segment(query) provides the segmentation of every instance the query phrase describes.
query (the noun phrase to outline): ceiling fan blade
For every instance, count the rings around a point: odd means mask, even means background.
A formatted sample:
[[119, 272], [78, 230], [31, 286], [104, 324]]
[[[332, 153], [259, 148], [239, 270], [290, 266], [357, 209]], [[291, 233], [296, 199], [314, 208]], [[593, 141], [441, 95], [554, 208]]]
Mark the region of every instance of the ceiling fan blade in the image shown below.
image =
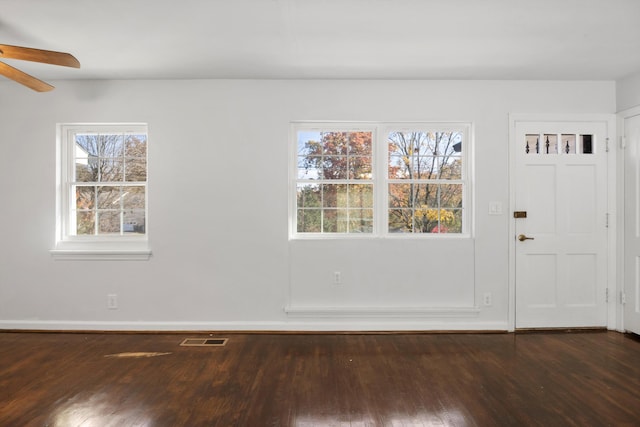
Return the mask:
[[69, 67], [80, 68], [80, 63], [74, 56], [68, 53], [46, 50], [0, 44], [0, 58], [6, 58], [24, 60], [49, 64], [65, 66]]
[[53, 86], [17, 69], [2, 62], [0, 62], [0, 74], [5, 76], [34, 90], [40, 92], [45, 92], [54, 89], [54, 86]]

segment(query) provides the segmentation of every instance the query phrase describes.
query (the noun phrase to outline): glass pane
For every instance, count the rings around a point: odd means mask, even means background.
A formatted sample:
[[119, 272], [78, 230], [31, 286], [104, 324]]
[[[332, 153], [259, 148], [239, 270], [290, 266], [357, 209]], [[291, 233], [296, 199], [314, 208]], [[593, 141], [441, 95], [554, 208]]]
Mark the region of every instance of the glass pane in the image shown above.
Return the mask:
[[147, 135], [143, 134], [129, 134], [125, 136], [125, 156], [146, 159], [147, 151]]
[[97, 197], [99, 209], [120, 209], [120, 200], [121, 202], [120, 191], [121, 187], [103, 186], [98, 188], [98, 197]]
[[99, 153], [100, 157], [111, 158], [121, 158], [124, 153], [124, 136], [121, 134], [100, 134], [98, 137], [98, 143]]
[[585, 154], [593, 154], [594, 150], [593, 143], [593, 139], [592, 135], [581, 135], [582, 143], [582, 153]]
[[412, 200], [409, 200], [415, 208], [436, 207], [438, 206], [437, 201], [437, 192], [438, 188], [437, 184], [413, 184], [413, 196]]
[[408, 171], [412, 170], [409, 165], [409, 157], [406, 157], [394, 155], [389, 157], [388, 172], [389, 178], [394, 179], [402, 179], [409, 178]]
[[417, 179], [428, 179], [437, 178], [439, 165], [441, 158], [430, 156], [424, 157], [410, 157], [408, 165], [409, 169], [406, 171], [407, 175], [406, 178]]
[[322, 186], [323, 196], [323, 207], [342, 207], [346, 208], [348, 206], [347, 191], [347, 185], [343, 184], [325, 184]]
[[545, 134], [539, 148], [539, 152], [542, 154], [558, 154], [558, 135], [554, 134]]
[[347, 233], [349, 224], [348, 219], [348, 210], [344, 209], [326, 209], [322, 211], [323, 219], [322, 228], [323, 232], [328, 233]]
[[95, 187], [91, 186], [75, 186], [76, 204], [76, 209], [81, 210], [89, 210], [95, 208]]
[[346, 156], [325, 156], [322, 160], [322, 177], [325, 179], [347, 179], [348, 164], [348, 160]]
[[423, 132], [392, 132], [388, 135], [389, 151], [390, 155], [407, 156], [405, 157], [420, 156], [433, 155], [436, 148], [435, 141], [431, 138], [435, 135]]
[[99, 163], [100, 165], [100, 182], [121, 182], [123, 179], [123, 161], [121, 160], [101, 159]]
[[371, 157], [363, 157], [360, 156], [356, 157], [350, 157], [348, 161], [349, 161], [349, 179], [357, 179], [368, 180], [372, 178]]
[[145, 209], [145, 187], [141, 186], [133, 186], [131, 187], [122, 187], [122, 205], [123, 209]]
[[337, 210], [334, 209], [330, 210], [322, 210], [322, 231], [327, 232], [334, 233], [338, 231], [338, 227]]
[[297, 209], [297, 232], [321, 232], [321, 209]]
[[539, 135], [537, 134], [527, 134], [525, 138], [525, 153], [528, 154], [535, 154], [539, 152]]
[[372, 132], [351, 132], [349, 135], [349, 154], [356, 156], [371, 156], [372, 150]]
[[373, 233], [373, 209], [351, 209], [349, 212], [349, 231], [352, 233]]
[[441, 132], [436, 134], [436, 138], [439, 138], [438, 154], [446, 156], [454, 155], [456, 153], [460, 153], [462, 149], [462, 132]]
[[298, 208], [319, 207], [321, 206], [322, 193], [321, 192], [321, 185], [305, 184], [298, 184], [297, 189], [297, 204]]
[[562, 143], [562, 152], [565, 154], [576, 154], [576, 135], [572, 134], [563, 134], [561, 139]]
[[346, 209], [337, 209], [336, 211], [337, 227], [337, 232], [342, 233], [350, 232], [349, 231], [349, 211]]
[[462, 233], [462, 209], [442, 209], [440, 213], [441, 218], [440, 233]]
[[76, 212], [76, 235], [91, 235], [95, 234], [95, 212], [91, 211], [89, 212], [83, 211], [85, 212]]
[[88, 158], [94, 157], [98, 157], [98, 134], [75, 134], [75, 157]]
[[349, 207], [356, 208], [354, 207], [363, 208], [373, 208], [373, 185], [369, 184], [352, 184], [348, 186], [348, 193]]
[[390, 207], [400, 207], [404, 208], [423, 207], [438, 207], [437, 192], [438, 188], [437, 184], [389, 184], [389, 201]]
[[298, 155], [302, 156], [313, 155], [322, 155], [322, 143], [321, 145], [322, 138], [321, 133], [317, 131], [298, 131], [297, 136], [297, 149]]
[[349, 141], [349, 132], [322, 132], [322, 140], [323, 154], [328, 155], [346, 155], [348, 151]]
[[75, 182], [98, 182], [98, 177], [97, 158], [75, 158]]
[[461, 208], [463, 199], [463, 188], [462, 184], [440, 184], [440, 208]]
[[316, 156], [307, 156], [303, 157], [298, 157], [297, 170], [298, 179], [311, 179], [316, 180], [321, 178], [322, 162], [322, 157]]
[[437, 232], [439, 224], [439, 209], [435, 208], [427, 208], [423, 207], [415, 210], [414, 221], [414, 233], [428, 233]]
[[413, 226], [413, 211], [410, 209], [389, 209], [388, 229], [389, 233], [403, 233], [412, 232]]
[[392, 179], [427, 179], [436, 178], [438, 173], [438, 158], [431, 156], [421, 156], [404, 157], [394, 156], [389, 158], [389, 177]]
[[389, 184], [389, 207], [397, 208], [402, 207], [412, 207], [413, 203], [409, 201], [411, 199], [412, 189], [412, 184]]
[[462, 158], [459, 156], [449, 156], [447, 157], [442, 157], [438, 163], [440, 164], [440, 169], [438, 175], [433, 178], [442, 179], [462, 179]]
[[124, 212], [123, 217], [123, 232], [129, 234], [145, 234], [145, 210], [130, 210]]
[[127, 182], [145, 182], [147, 179], [147, 166], [146, 159], [126, 159], [125, 166], [125, 174]]
[[120, 215], [119, 211], [106, 211], [102, 212], [98, 211], [98, 234], [120, 234]]

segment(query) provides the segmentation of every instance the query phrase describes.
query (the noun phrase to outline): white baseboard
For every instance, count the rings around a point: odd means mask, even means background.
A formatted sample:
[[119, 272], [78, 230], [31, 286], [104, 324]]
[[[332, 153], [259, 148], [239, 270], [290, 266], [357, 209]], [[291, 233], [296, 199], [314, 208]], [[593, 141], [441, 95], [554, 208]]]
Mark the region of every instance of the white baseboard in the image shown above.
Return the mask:
[[361, 331], [365, 332], [378, 331], [384, 332], [405, 331], [508, 331], [508, 322], [480, 322], [440, 319], [406, 319], [335, 319], [301, 319], [279, 322], [275, 321], [255, 322], [234, 321], [218, 322], [158, 322], [68, 321], [20, 320], [0, 320], [0, 330], [74, 331], [184, 331], [230, 331], [303, 332], [307, 331], [320, 332]]

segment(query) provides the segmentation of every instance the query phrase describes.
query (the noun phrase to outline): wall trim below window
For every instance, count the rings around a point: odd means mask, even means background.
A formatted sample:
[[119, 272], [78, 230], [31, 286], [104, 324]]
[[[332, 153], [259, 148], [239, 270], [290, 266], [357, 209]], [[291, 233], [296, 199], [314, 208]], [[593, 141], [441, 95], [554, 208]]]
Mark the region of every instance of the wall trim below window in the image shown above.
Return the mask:
[[477, 317], [480, 312], [479, 307], [307, 307], [286, 306], [284, 310], [287, 315], [293, 317], [334, 317], [338, 318], [353, 317], [384, 317], [388, 318], [423, 317], [433, 318], [472, 317]]
[[151, 250], [96, 250], [74, 249], [54, 249], [49, 251], [55, 260], [98, 260], [109, 261], [113, 260], [122, 261], [134, 261], [138, 260], [143, 261], [149, 260], [152, 254]]

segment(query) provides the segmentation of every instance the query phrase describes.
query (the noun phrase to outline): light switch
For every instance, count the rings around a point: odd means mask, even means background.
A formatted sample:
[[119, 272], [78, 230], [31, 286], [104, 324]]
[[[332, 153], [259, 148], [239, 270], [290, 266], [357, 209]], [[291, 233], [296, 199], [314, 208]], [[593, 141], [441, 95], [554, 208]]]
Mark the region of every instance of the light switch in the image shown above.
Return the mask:
[[492, 215], [501, 215], [503, 214], [503, 210], [502, 203], [497, 201], [491, 201], [493, 202], [489, 202], [489, 214]]

